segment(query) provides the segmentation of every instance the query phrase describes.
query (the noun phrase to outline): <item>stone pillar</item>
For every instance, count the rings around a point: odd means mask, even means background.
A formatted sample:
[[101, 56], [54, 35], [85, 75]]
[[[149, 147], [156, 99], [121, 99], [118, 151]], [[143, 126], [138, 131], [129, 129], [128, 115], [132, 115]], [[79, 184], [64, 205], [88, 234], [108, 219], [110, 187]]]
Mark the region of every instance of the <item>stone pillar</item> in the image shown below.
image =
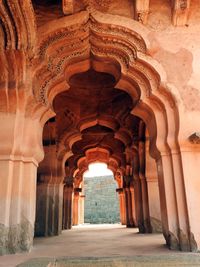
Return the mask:
[[39, 164], [38, 173], [37, 198], [36, 220], [35, 231], [35, 236], [48, 236], [59, 235], [62, 230], [62, 222], [63, 200], [63, 180], [64, 174], [62, 171], [62, 166], [61, 161], [58, 160], [57, 155], [57, 147], [55, 143], [51, 144], [51, 141], [49, 144], [44, 146], [45, 156], [43, 161]]
[[147, 137], [146, 144], [146, 176], [148, 192], [149, 214], [150, 212], [150, 221], [152, 229], [152, 232], [157, 233], [158, 231], [158, 233], [162, 232], [161, 212], [160, 209], [160, 200], [158, 182], [158, 178], [155, 160], [149, 155], [149, 141]]
[[145, 174], [146, 170], [146, 164], [145, 145], [145, 141], [141, 139], [139, 142], [138, 148], [139, 158], [139, 167], [140, 165], [139, 171], [139, 175], [141, 182], [142, 201], [143, 217], [143, 221], [144, 229], [145, 233], [149, 233], [152, 232], [151, 226], [150, 223], [149, 209], [148, 196], [148, 192], [146, 178]]
[[29, 161], [30, 159], [23, 158], [23, 159], [12, 157], [12, 159], [0, 159], [0, 199], [0, 233], [1, 231], [0, 240], [0, 255], [10, 253], [14, 253], [24, 251], [29, 251], [32, 246], [34, 226], [35, 217], [36, 187], [36, 183], [37, 163]]
[[130, 189], [131, 188], [127, 187], [125, 188], [124, 188], [126, 203], [126, 223], [127, 227], [134, 227], [133, 217], [132, 212], [132, 202]]
[[[178, 203], [178, 206], [180, 214], [183, 213], [183, 209], [187, 209], [186, 210], [188, 214], [189, 228], [189, 245], [190, 251], [196, 251], [200, 249], [200, 231], [199, 226], [200, 210], [199, 206], [200, 200], [200, 182], [199, 177], [200, 155], [200, 137], [198, 140], [194, 142], [193, 146], [183, 147], [181, 149], [181, 153], [184, 178], [184, 182], [187, 206], [183, 201]], [[180, 234], [181, 240], [183, 244], [187, 245], [187, 237], [184, 230], [185, 227], [184, 218], [181, 218], [180, 225]], [[180, 181], [176, 185], [178, 190], [180, 191], [182, 186]]]
[[136, 212], [135, 197], [135, 190], [133, 186], [131, 186], [130, 189], [132, 204], [132, 214], [134, 226], [137, 227], [138, 226], [136, 218]]
[[37, 186], [37, 192], [36, 213], [35, 236], [51, 236], [58, 235], [61, 233], [62, 229], [62, 219], [63, 197], [63, 184], [45, 184], [39, 183]]
[[179, 249], [178, 230], [178, 219], [177, 212], [176, 197], [173, 178], [173, 169], [171, 163], [171, 159], [170, 155], [166, 154], [163, 153], [161, 157], [161, 158], [156, 160], [157, 166], [159, 186], [159, 191], [161, 208], [161, 212], [162, 224], [163, 234], [165, 238], [167, 246], [171, 249]]
[[149, 208], [148, 198], [148, 194], [146, 178], [142, 178], [141, 181], [142, 196], [142, 200], [143, 216], [143, 222], [145, 230], [145, 233], [151, 233], [152, 231], [150, 223]]
[[76, 188], [74, 189], [73, 204], [73, 225], [78, 225], [79, 223], [79, 196], [80, 198], [79, 193], [81, 192], [81, 188]]
[[140, 233], [145, 233], [144, 221], [143, 214], [142, 197], [141, 180], [135, 176], [135, 187], [134, 185], [135, 191], [135, 195], [136, 217], [137, 223], [139, 230]]
[[[200, 155], [200, 133], [195, 131], [192, 135], [188, 136], [187, 140], [179, 140], [180, 144], [180, 151], [173, 151], [172, 155], [174, 174], [174, 182], [176, 195], [177, 205], [178, 220], [179, 224], [178, 235], [180, 245], [180, 249], [184, 251], [195, 251], [199, 250], [200, 246], [200, 240], [199, 221], [198, 219], [200, 215], [199, 206], [199, 202], [200, 198], [199, 196], [200, 186], [199, 177]], [[194, 122], [194, 126], [197, 127], [195, 123]], [[199, 116], [197, 121], [199, 122]], [[195, 116], [194, 119], [195, 122]]]
[[[43, 153], [41, 144], [42, 132], [42, 127], [37, 119], [32, 119], [19, 110], [15, 113], [0, 113], [0, 124], [2, 125], [0, 133], [0, 234], [0, 255], [25, 251], [29, 251], [32, 246], [34, 231], [35, 214], [36, 194], [36, 182], [38, 162], [42, 159]], [[13, 107], [14, 105], [14, 98], [13, 100]]]
[[64, 192], [63, 209], [63, 229], [71, 229], [72, 227], [72, 198], [73, 190], [73, 186], [64, 185]]
[[147, 182], [149, 202], [149, 206], [150, 222], [152, 228], [152, 232], [155, 233], [160, 233], [162, 232], [162, 228], [161, 215], [159, 194], [158, 181], [157, 179], [149, 179], [148, 177]]
[[116, 192], [118, 192], [119, 197], [120, 213], [120, 221], [122, 225], [126, 225], [126, 211], [125, 198], [125, 194], [123, 188], [118, 188], [117, 187]]
[[79, 198], [79, 203], [78, 207], [79, 211], [78, 214], [79, 212], [78, 217], [78, 224], [84, 224], [84, 203], [85, 197], [84, 195], [80, 195]]

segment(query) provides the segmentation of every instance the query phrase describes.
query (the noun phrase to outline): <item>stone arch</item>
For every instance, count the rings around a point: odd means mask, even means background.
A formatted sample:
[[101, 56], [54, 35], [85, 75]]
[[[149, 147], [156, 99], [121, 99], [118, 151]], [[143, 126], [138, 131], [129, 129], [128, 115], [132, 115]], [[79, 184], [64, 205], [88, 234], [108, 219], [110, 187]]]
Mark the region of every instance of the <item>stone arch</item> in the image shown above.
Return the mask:
[[[69, 28], [58, 31], [54, 31], [41, 41], [39, 46], [38, 53], [41, 63], [37, 66], [35, 73], [35, 81], [33, 91], [37, 99], [48, 106], [52, 106], [52, 100], [56, 94], [69, 88], [68, 79], [75, 73], [82, 72], [92, 67], [97, 71], [104, 71], [113, 74], [118, 82], [116, 87], [121, 88], [130, 94], [136, 105], [140, 99], [148, 107], [154, 106], [165, 111], [166, 107], [174, 105], [175, 100], [173, 96], [160, 82], [160, 77], [154, 65], [158, 68], [158, 64], [156, 65], [146, 54], [146, 45], [143, 39], [136, 33], [127, 28], [116, 25], [105, 24], [97, 22], [96, 18], [102, 17], [99, 13], [95, 13], [89, 18], [85, 15], [84, 19], [87, 19], [87, 23], [83, 20], [82, 28], [80, 30], [72, 31], [73, 27], [78, 27], [74, 25]], [[76, 49], [70, 50], [62, 47], [64, 40], [69, 46], [69, 39], [71, 35], [75, 36], [73, 42], [70, 40], [71, 47], [75, 42], [78, 49], [77, 53]], [[122, 37], [127, 31], [131, 37], [131, 41], [122, 41]], [[78, 34], [85, 28], [84, 34], [87, 42], [84, 42]], [[81, 53], [81, 47], [88, 48], [90, 53], [86, 55]], [[63, 52], [55, 56], [54, 51], [59, 51], [59, 49]], [[150, 136], [156, 135], [156, 132]], [[89, 27], [90, 33], [87, 32]], [[95, 34], [99, 34], [97, 38]], [[114, 38], [114, 42], [110, 41]], [[69, 53], [69, 57], [65, 56]], [[41, 59], [45, 57], [45, 61]], [[60, 65], [62, 61], [62, 69]], [[136, 113], [137, 107], [134, 109]], [[108, 33], [111, 36], [107, 37]], [[140, 105], [139, 110], [142, 110]], [[40, 79], [37, 78], [39, 74]], [[38, 88], [38, 82], [40, 86]], [[171, 143], [173, 138], [171, 137]]]
[[[60, 166], [60, 170], [61, 176], [59, 177], [65, 176], [64, 172], [65, 164], [66, 160], [74, 154], [71, 151], [73, 145], [80, 141], [84, 140], [83, 139], [82, 131], [91, 127], [99, 125], [104, 126], [110, 129], [115, 132], [113, 138], [125, 146], [130, 142], [131, 136], [130, 138], [130, 133], [125, 131], [124, 129], [121, 129], [117, 120], [111, 119], [108, 115], [108, 117], [104, 116], [96, 118], [92, 117], [91, 118], [89, 117], [85, 120], [80, 122], [78, 126], [78, 130], [74, 131], [66, 132], [60, 137], [60, 139], [58, 147], [58, 159]], [[86, 150], [86, 156], [88, 152], [89, 151], [94, 148], [90, 148]], [[100, 151], [102, 149], [100, 148], [99, 148]], [[105, 150], [105, 148], [101, 148], [103, 149]], [[65, 152], [68, 151], [67, 153]]]
[[79, 159], [77, 163], [77, 168], [74, 172], [74, 178], [76, 178], [76, 175], [81, 177], [80, 178], [82, 179], [84, 177], [82, 177], [85, 171], [88, 170], [89, 163], [90, 164], [97, 162], [101, 162], [107, 164], [108, 169], [109, 169], [113, 172], [114, 178], [115, 176], [115, 175], [120, 166], [120, 164], [116, 159], [111, 156], [109, 151], [107, 149], [98, 147], [94, 147], [96, 148], [91, 148], [86, 151], [84, 156]]
[[69, 168], [66, 173], [66, 178], [65, 182], [67, 186], [65, 186], [67, 194], [69, 195], [69, 181], [68, 177], [72, 176], [71, 182], [71, 186], [73, 186], [74, 195], [73, 196], [73, 207], [72, 211], [73, 215], [73, 219], [69, 223], [69, 218], [67, 210], [69, 210], [69, 206], [65, 203], [63, 208], [64, 214], [63, 218], [64, 224], [64, 229], [69, 229], [72, 225], [76, 225], [83, 222], [83, 214], [81, 211], [81, 217], [79, 212], [82, 205], [82, 201], [85, 201], [81, 197], [82, 188], [82, 184], [85, 172], [87, 171], [90, 164], [99, 162], [107, 164], [107, 168], [111, 170], [114, 176], [114, 178], [119, 188], [122, 183], [121, 176], [119, 180], [115, 175], [119, 167], [120, 163], [114, 158], [110, 154], [109, 150], [101, 147], [93, 147], [95, 148], [90, 148], [85, 151], [84, 155], [80, 156], [81, 157], [73, 159], [74, 165]]
[[[160, 195], [164, 196], [161, 201], [162, 209], [163, 232], [167, 243], [170, 248], [179, 248], [182, 250], [191, 250], [193, 241], [189, 230], [189, 226], [186, 201], [181, 163], [180, 150], [178, 143], [179, 120], [178, 115], [177, 100], [166, 84], [165, 79], [165, 73], [158, 63], [151, 59], [147, 54], [147, 46], [148, 40], [144, 41], [146, 34], [142, 33], [143, 27], [136, 22], [130, 21], [128, 19], [120, 20], [120, 27], [117, 22], [112, 20], [112, 16], [103, 14], [99, 12], [87, 13], [89, 12], [82, 12], [76, 24], [76, 15], [69, 19], [62, 18], [56, 25], [48, 28], [45, 34], [45, 27], [40, 29], [42, 38], [38, 41], [38, 51], [37, 58], [34, 65], [34, 82], [33, 93], [38, 102], [45, 106], [47, 110], [51, 110], [53, 98], [59, 93], [69, 88], [69, 78], [75, 73], [86, 71], [91, 68], [101, 72], [107, 72], [113, 75], [116, 80], [116, 87], [125, 91], [132, 97], [134, 104], [132, 114], [136, 115], [142, 119], [146, 124], [150, 135], [150, 151], [157, 163], [160, 187]], [[168, 189], [172, 192], [170, 200], [167, 196]], [[69, 26], [66, 26], [65, 19], [67, 20]], [[177, 184], [181, 185], [178, 192]], [[178, 163], [174, 162], [178, 159]]]

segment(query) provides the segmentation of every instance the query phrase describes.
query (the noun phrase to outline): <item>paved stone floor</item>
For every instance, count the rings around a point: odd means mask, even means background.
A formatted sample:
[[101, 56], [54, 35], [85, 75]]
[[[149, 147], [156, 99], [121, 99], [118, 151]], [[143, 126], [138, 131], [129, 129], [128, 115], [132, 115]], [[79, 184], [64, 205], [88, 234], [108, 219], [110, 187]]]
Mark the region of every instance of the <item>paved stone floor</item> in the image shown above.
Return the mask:
[[69, 231], [63, 231], [62, 235], [56, 237], [42, 238], [36, 238], [34, 241], [34, 246], [31, 253], [27, 253], [0, 257], [0, 267], [14, 267], [19, 265], [21, 267], [37, 267], [51, 267], [55, 266], [60, 267], [68, 267], [77, 266], [81, 267], [85, 266], [106, 267], [115, 267], [164, 266], [200, 266], [200, 253], [186, 253], [171, 251], [166, 248], [164, 244], [164, 240], [162, 234], [138, 234], [136, 229], [129, 228], [128, 229], [120, 225], [82, 225], [84, 226], [75, 227]]

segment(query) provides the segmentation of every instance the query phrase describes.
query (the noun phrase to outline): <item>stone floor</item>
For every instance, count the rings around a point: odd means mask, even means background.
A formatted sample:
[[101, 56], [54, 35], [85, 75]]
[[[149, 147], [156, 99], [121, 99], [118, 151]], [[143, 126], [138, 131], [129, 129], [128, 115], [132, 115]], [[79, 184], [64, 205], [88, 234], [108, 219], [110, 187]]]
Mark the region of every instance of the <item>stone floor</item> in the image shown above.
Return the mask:
[[120, 225], [82, 225], [84, 226], [75, 227], [69, 231], [63, 231], [62, 235], [56, 237], [42, 238], [36, 238], [34, 241], [34, 246], [31, 253], [3, 256], [0, 257], [0, 267], [12, 267], [17, 266], [30, 267], [35, 266], [47, 267], [60, 266], [65, 267], [77, 266], [81, 267], [86, 266], [106, 267], [117, 266], [121, 267], [156, 266], [200, 266], [200, 253], [186, 253], [171, 251], [166, 248], [164, 244], [164, 240], [162, 234], [138, 234], [136, 229], [129, 228], [128, 229]]

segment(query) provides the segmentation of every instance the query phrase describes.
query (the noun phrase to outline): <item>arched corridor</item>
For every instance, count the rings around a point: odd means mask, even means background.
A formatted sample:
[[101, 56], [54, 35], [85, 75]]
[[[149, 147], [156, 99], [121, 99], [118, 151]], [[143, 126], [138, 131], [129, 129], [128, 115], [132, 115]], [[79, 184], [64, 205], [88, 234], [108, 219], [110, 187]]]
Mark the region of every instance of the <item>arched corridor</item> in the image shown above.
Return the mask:
[[118, 195], [120, 223], [128, 229], [120, 228], [121, 233], [131, 234], [136, 227], [141, 234], [153, 235], [162, 232], [167, 249], [192, 252], [200, 250], [199, 206], [200, 194], [199, 169], [200, 161], [199, 56], [199, 27], [198, 5], [196, 0], [175, 1], [124, 0], [123, 6], [121, 1], [78, 0], [6, 0], [0, 2], [0, 121], [1, 125], [0, 140], [0, 255], [28, 252], [33, 248], [33, 237], [39, 238], [59, 236], [57, 240], [62, 240], [62, 235], [70, 238], [76, 231], [73, 227], [83, 223], [84, 189], [83, 178], [90, 164], [97, 162], [105, 163], [112, 173], [117, 186], [116, 191]]
[[[128, 227], [138, 227], [141, 233], [148, 233], [161, 230], [161, 219], [158, 188], [158, 177], [155, 170], [156, 166], [154, 159], [150, 160], [149, 150], [148, 131], [144, 121], [131, 113], [133, 108], [137, 104], [136, 99], [125, 91], [115, 87], [117, 76], [102, 72], [90, 68], [87, 71], [73, 74], [69, 79], [70, 88], [66, 91], [62, 92], [55, 97], [53, 105], [56, 116], [45, 124], [43, 136], [43, 141], [45, 156], [38, 169], [37, 200], [37, 206], [35, 232], [36, 236], [49, 236], [60, 234], [63, 229], [70, 229], [74, 225], [84, 223], [80, 212], [84, 202], [83, 193], [83, 176], [89, 165], [97, 161], [105, 163], [112, 172], [117, 183], [120, 207], [120, 222]], [[146, 173], [150, 169], [147, 185]], [[154, 153], [158, 153], [157, 148], [153, 147]], [[153, 191], [151, 184], [155, 184]], [[62, 203], [62, 195], [64, 200]]]

